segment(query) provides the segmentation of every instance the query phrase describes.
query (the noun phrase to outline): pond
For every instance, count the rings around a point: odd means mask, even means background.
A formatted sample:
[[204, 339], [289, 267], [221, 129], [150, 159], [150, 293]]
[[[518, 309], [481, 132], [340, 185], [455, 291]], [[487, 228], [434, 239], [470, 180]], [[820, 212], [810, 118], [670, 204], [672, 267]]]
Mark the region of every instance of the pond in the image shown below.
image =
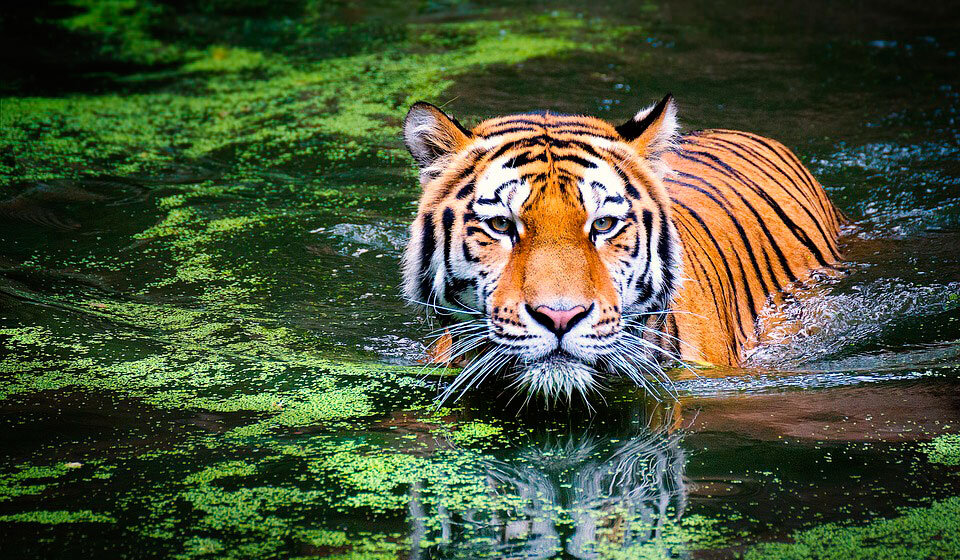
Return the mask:
[[[878, 3], [568, 2], [486, 5], [455, 1], [359, 4], [308, 0], [227, 3], [76, 0], [52, 7], [24, 7], [5, 15], [0, 130], [0, 553], [9, 558], [876, 558], [958, 558], [960, 551], [960, 29], [957, 7], [900, 1]], [[418, 194], [415, 170], [398, 137], [408, 105], [424, 98], [470, 124], [492, 115], [537, 109], [592, 114], [618, 122], [671, 91], [685, 131], [708, 127], [742, 129], [776, 138], [796, 151], [855, 225], [842, 239], [848, 272], [815, 284], [762, 315], [765, 340], [743, 367], [677, 373], [678, 400], [657, 401], [628, 386], [609, 392], [595, 412], [533, 403], [524, 410], [480, 390], [438, 408], [434, 399], [453, 373], [418, 364], [433, 324], [399, 297], [399, 259]]]

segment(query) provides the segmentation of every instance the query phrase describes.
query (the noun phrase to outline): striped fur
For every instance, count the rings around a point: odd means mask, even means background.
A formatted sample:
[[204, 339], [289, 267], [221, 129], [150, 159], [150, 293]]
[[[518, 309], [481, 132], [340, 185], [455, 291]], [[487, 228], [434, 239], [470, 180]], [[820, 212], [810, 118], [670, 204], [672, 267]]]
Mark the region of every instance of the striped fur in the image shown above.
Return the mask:
[[535, 113], [488, 119], [469, 131], [432, 105], [420, 103], [411, 108], [405, 126], [405, 142], [420, 166], [423, 191], [404, 261], [404, 292], [411, 299], [438, 312], [454, 338], [439, 357], [442, 361], [471, 358], [445, 397], [478, 383], [491, 373], [506, 373], [529, 392], [568, 397], [597, 388], [609, 374], [622, 374], [658, 392], [663, 362], [677, 359], [722, 365], [737, 365], [757, 340], [756, 317], [762, 307], [790, 283], [806, 279], [814, 269], [833, 266], [840, 258], [836, 245], [841, 217], [815, 179], [788, 149], [774, 141], [740, 131], [710, 130], [678, 136], [675, 105], [670, 96], [617, 127], [593, 117]]

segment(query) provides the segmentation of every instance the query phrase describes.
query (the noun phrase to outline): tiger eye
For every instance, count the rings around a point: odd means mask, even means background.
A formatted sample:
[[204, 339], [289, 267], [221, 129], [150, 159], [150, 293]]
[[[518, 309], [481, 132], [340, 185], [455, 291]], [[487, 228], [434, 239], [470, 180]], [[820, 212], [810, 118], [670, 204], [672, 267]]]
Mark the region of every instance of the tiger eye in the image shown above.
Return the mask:
[[616, 219], [611, 217], [602, 217], [604, 218], [599, 218], [593, 222], [593, 228], [595, 232], [600, 233], [604, 233], [608, 232], [613, 229], [616, 223]]
[[501, 216], [496, 216], [498, 217], [491, 218], [488, 222], [491, 228], [500, 233], [506, 233], [510, 231], [512, 224], [510, 220], [506, 218]]

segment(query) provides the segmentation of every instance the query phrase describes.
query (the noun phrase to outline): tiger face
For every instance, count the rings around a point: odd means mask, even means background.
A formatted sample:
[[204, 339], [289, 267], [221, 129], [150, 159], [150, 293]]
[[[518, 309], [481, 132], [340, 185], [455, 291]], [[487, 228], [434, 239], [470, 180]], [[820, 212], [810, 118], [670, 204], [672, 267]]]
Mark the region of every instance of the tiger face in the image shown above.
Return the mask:
[[476, 353], [444, 396], [478, 383], [491, 373], [504, 372], [530, 394], [541, 393], [549, 397], [587, 393], [600, 385], [606, 375], [620, 372], [642, 383], [646, 374], [659, 371], [655, 347], [643, 335], [651, 317], [666, 310], [679, 278], [680, 244], [670, 217], [670, 202], [661, 180], [667, 171], [661, 156], [670, 149], [677, 130], [674, 101], [670, 95], [617, 128], [598, 118], [542, 113], [488, 119], [469, 131], [433, 105], [418, 102], [409, 110], [404, 127], [405, 144], [419, 165], [423, 191], [403, 265], [405, 296], [442, 316], [456, 341], [443, 358], [448, 361]]

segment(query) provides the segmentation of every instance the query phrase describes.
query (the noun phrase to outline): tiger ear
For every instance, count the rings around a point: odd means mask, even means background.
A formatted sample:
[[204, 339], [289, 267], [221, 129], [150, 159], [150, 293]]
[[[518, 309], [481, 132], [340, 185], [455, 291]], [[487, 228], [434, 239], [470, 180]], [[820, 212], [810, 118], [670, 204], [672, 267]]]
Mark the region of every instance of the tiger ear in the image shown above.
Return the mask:
[[663, 154], [671, 150], [675, 145], [679, 127], [676, 115], [676, 104], [672, 95], [668, 94], [658, 103], [641, 110], [630, 120], [615, 128], [621, 137], [633, 146], [641, 156], [651, 161], [655, 167], [661, 162]]
[[431, 168], [442, 158], [463, 148], [470, 140], [472, 133], [465, 129], [457, 120], [450, 117], [434, 105], [422, 101], [414, 104], [409, 110], [404, 122], [404, 137], [405, 145], [420, 167], [422, 176], [431, 174]]

